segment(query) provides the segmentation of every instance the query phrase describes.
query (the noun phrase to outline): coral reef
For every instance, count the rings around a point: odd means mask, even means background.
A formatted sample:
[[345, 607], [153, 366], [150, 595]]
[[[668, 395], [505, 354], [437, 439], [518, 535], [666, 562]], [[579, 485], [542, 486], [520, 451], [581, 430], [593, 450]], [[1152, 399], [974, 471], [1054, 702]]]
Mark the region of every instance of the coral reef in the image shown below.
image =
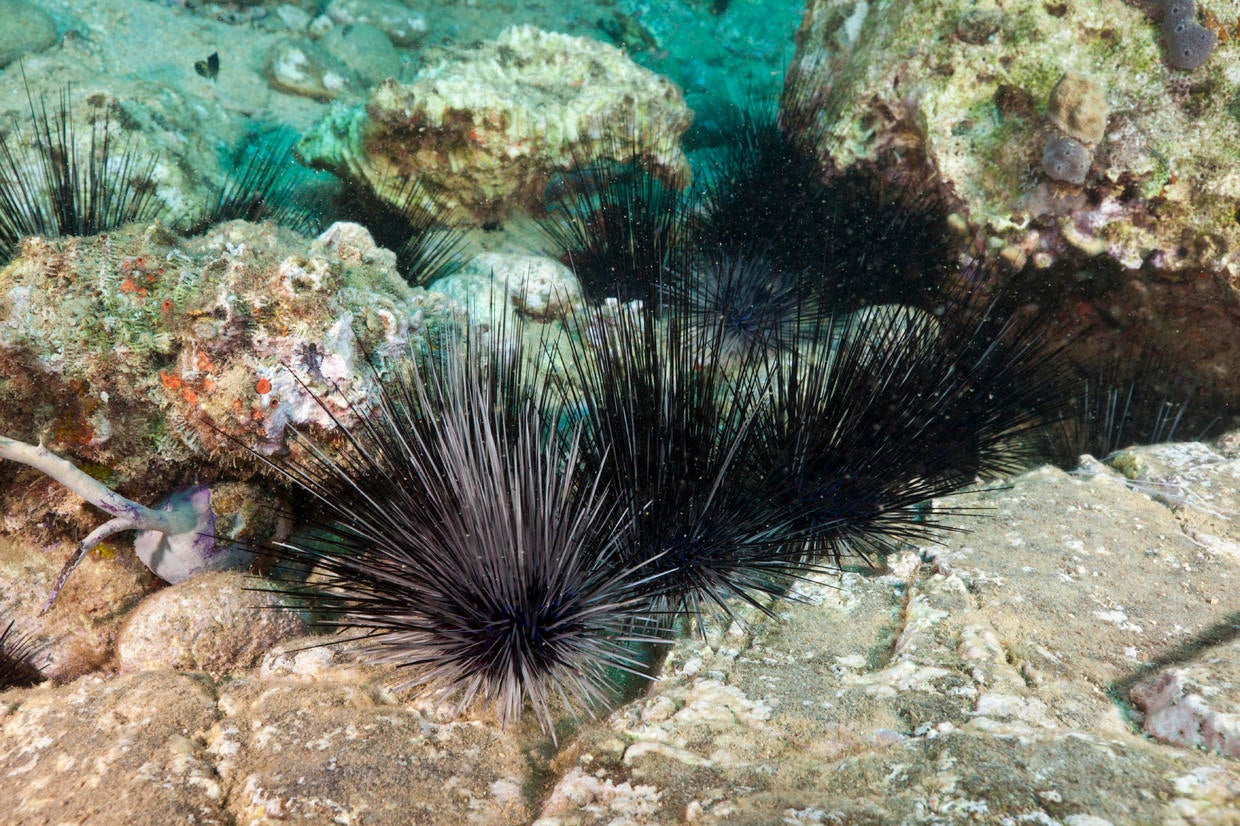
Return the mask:
[[409, 85], [387, 79], [374, 88], [365, 107], [337, 108], [302, 139], [297, 150], [307, 163], [373, 188], [379, 199], [401, 206], [401, 192], [410, 180], [420, 181], [433, 201], [426, 209], [470, 216], [479, 223], [503, 217], [513, 208], [539, 208], [548, 179], [557, 171], [623, 153], [642, 155], [669, 180], [684, 183], [689, 171], [677, 140], [692, 118], [674, 84], [636, 65], [616, 48], [585, 39], [518, 26], [471, 50], [452, 50], [425, 66]]
[[[71, 112], [83, 140], [99, 128], [89, 110], [103, 106], [113, 138], [155, 161], [147, 188], [183, 239], [159, 225], [16, 239], [16, 259], [0, 269], [0, 452], [69, 479], [68, 463], [3, 437], [45, 444], [80, 468], [79, 488], [123, 492], [125, 504], [210, 495], [212, 530], [226, 541], [275, 538], [278, 574], [297, 582], [312, 561], [355, 635], [414, 615], [442, 639], [397, 637], [389, 663], [420, 666], [413, 680], [499, 703], [452, 709], [392, 687], [411, 671], [348, 660], [368, 646], [282, 639], [302, 629], [285, 594], [253, 594], [241, 573], [213, 573], [162, 589], [128, 550], [113, 540], [79, 546], [80, 567], [54, 612], [35, 618], [62, 559], [99, 516], [30, 468], [0, 461], [0, 612], [52, 685], [0, 691], [0, 775], [32, 778], [6, 812], [15, 822], [290, 819], [523, 823], [783, 821], [1225, 822], [1239, 816], [1235, 614], [1239, 440], [1118, 453], [1109, 468], [1088, 459], [1072, 477], [1050, 468], [944, 502], [923, 501], [1015, 464], [1013, 446], [1038, 404], [1059, 407], [1030, 357], [1038, 338], [1004, 317], [989, 328], [899, 306], [837, 316], [801, 283], [859, 276], [837, 307], [900, 301], [934, 284], [962, 237], [1030, 269], [1029, 316], [1084, 330], [1083, 348], [1142, 338], [1202, 385], [1240, 399], [1240, 217], [1235, 39], [1240, 0], [1003, 0], [809, 0], [781, 125], [795, 133], [738, 183], [736, 157], [717, 166], [704, 203], [681, 197], [688, 169], [678, 143], [690, 117], [676, 88], [607, 46], [522, 26], [482, 45], [451, 46], [457, 3], [414, 10], [398, 0], [268, 4], [77, 0], [60, 48], [23, 44], [37, 99], [70, 83]], [[471, 402], [395, 434], [400, 464], [418, 453], [405, 434], [437, 432], [442, 440], [409, 474], [370, 475], [353, 501], [336, 495], [359, 465], [335, 424], [374, 436], [377, 390], [412, 344], [447, 366], [444, 330], [464, 315], [483, 336], [518, 322], [538, 371], [532, 394], [559, 407], [519, 423], [531, 400], [468, 373]], [[722, 34], [784, 4], [694, 0], [662, 10], [623, 0], [568, 30], [610, 33], [645, 63], [693, 80], [700, 96], [734, 64], [697, 56], [744, 49], [750, 78], [773, 60], [752, 27], [699, 50], [702, 28], [676, 30], [676, 15], [713, 16]], [[268, 127], [245, 123], [266, 112], [290, 135], [319, 118], [336, 95], [341, 104], [301, 148], [393, 207], [427, 213], [392, 230], [340, 222], [309, 242], [310, 213], [278, 206], [291, 185], [274, 149], [227, 178], [225, 154]], [[643, 625], [622, 616], [633, 588], [652, 602], [656, 618], [718, 602], [722, 611], [692, 639], [668, 638], [657, 684], [604, 721], [569, 724], [566, 712], [643, 655], [613, 644]], [[651, 198], [579, 172], [618, 168], [631, 157], [677, 204], [672, 227], [707, 234], [728, 258], [688, 252], [631, 220]], [[559, 244], [564, 263], [515, 252], [513, 210], [538, 211], [559, 184], [568, 191], [547, 217], [577, 217], [588, 244]], [[606, 534], [638, 569], [653, 554], [661, 576], [614, 588], [589, 567], [588, 541], [546, 546], [544, 523]], [[1183, 413], [1177, 382], [1133, 389], [1140, 377], [1080, 401], [1087, 418], [1149, 389], [1160, 416]], [[281, 41], [316, 52], [292, 84], [254, 82]], [[649, 277], [633, 301], [586, 307], [618, 273]], [[337, 469], [322, 488], [273, 484], [275, 467]], [[420, 541], [414, 573], [392, 568], [374, 533], [406, 543]], [[136, 21], [161, 20], [158, 59], [138, 51], [121, 8]], [[493, 252], [466, 260], [444, 217], [485, 223], [469, 240]], [[923, 181], [928, 171], [943, 185], [923, 201], [888, 198], [892, 181]], [[564, 495], [551, 518], [512, 493], [517, 482]], [[807, 499], [820, 505], [789, 546], [785, 503]], [[585, 469], [541, 441], [573, 431], [588, 459]], [[0, 72], [0, 109], [25, 102], [13, 71]], [[428, 499], [437, 491], [479, 506], [467, 514]], [[194, 74], [195, 61], [219, 48], [221, 71]], [[934, 205], [932, 228], [909, 225], [913, 207]], [[886, 567], [835, 571], [868, 551]], [[760, 496], [775, 503], [772, 520], [745, 516]], [[644, 523], [634, 543], [620, 511]]]
[[[1167, 270], [1206, 268], [1233, 277], [1240, 275], [1240, 230], [1233, 219], [1240, 200], [1240, 180], [1218, 171], [1236, 169], [1240, 158], [1240, 127], [1227, 103], [1234, 84], [1224, 60], [1215, 62], [1189, 84], [1163, 65], [1159, 48], [1148, 35], [1148, 20], [1139, 10], [1107, 0], [1086, 0], [1064, 6], [1025, 1], [1005, 4], [995, 36], [978, 45], [953, 34], [972, 4], [951, 0], [922, 3], [894, 0], [868, 5], [841, 0], [812, 0], [797, 36], [798, 50], [789, 70], [789, 89], [816, 90], [788, 103], [802, 109], [824, 156], [842, 167], [864, 160], [884, 165], [929, 162], [975, 223], [1008, 242], [1023, 246], [1027, 258], [1051, 259], [1076, 248], [1101, 251], [1128, 267], [1139, 267], [1161, 251]], [[1093, 114], [1087, 134], [1074, 134], [1064, 121], [1059, 128], [1083, 143], [1100, 142], [1099, 169], [1086, 186], [1087, 198], [1053, 198], [1027, 170], [1037, 165], [1044, 139], [1036, 101], [1045, 100], [1065, 72], [1091, 77], [1097, 88], [1085, 99], [1095, 115], [1103, 98], [1111, 105], [1104, 134]], [[1233, 3], [1224, 21], [1240, 13]], [[1052, 104], [1052, 121], [1063, 121]]]

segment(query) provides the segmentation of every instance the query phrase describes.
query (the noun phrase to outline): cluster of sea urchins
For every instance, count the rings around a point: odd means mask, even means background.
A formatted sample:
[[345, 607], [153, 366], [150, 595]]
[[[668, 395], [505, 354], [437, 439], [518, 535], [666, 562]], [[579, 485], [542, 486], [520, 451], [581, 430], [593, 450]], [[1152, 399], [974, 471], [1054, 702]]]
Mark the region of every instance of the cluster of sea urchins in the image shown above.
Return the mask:
[[[678, 619], [731, 613], [735, 598], [765, 610], [801, 577], [854, 556], [866, 559], [940, 528], [926, 504], [983, 477], [1016, 469], [1030, 444], [1066, 464], [1087, 447], [1110, 449], [1132, 428], [1166, 438], [1183, 413], [1184, 387], [1151, 388], [1150, 368], [1105, 369], [1077, 386], [1054, 363], [1034, 323], [968, 291], [980, 273], [958, 267], [942, 212], [929, 190], [898, 191], [856, 171], [823, 178], [817, 158], [787, 136], [805, 132], [754, 106], [727, 124], [700, 186], [690, 195], [665, 184], [634, 151], [626, 161], [582, 165], [557, 182], [546, 233], [581, 284], [587, 303], [569, 319], [564, 369], [554, 378], [528, 366], [544, 354], [522, 352], [522, 330], [448, 334], [392, 370], [385, 390], [346, 438], [352, 449], [334, 459], [310, 445], [305, 462], [279, 465], [310, 503], [309, 533], [279, 551], [317, 570], [310, 594], [329, 624], [355, 630], [378, 659], [409, 668], [410, 682], [460, 698], [494, 701], [507, 722], [529, 702], [543, 727], [550, 729], [555, 703], [571, 710], [603, 700], [618, 673], [644, 671], [644, 646], [668, 640]], [[0, 131], [0, 263], [29, 235], [87, 235], [161, 214], [150, 180], [156, 161], [112, 136], [111, 108], [87, 111], [89, 130], [75, 134], [70, 89], [52, 103], [29, 94], [28, 140]], [[173, 220], [189, 233], [232, 218], [269, 219], [310, 232], [318, 223], [298, 200], [304, 174], [291, 168], [287, 140], [259, 141], [202, 213]], [[414, 284], [451, 271], [461, 246], [418, 209], [429, 196], [411, 185], [400, 208], [376, 227], [374, 207], [361, 207], [373, 229], [413, 235], [399, 250], [401, 273]], [[2, 679], [23, 674], [28, 652], [7, 630], [0, 637]], [[1066, 418], [1070, 425], [1030, 439], [1031, 431]]]
[[[953, 271], [941, 218], [928, 201], [900, 200], [854, 176], [825, 183], [777, 124], [749, 123], [744, 144], [694, 200], [647, 173], [641, 158], [578, 169], [547, 220], [548, 233], [582, 284], [587, 300], [567, 321], [566, 344], [523, 345], [519, 321], [485, 335], [449, 332], [389, 369], [384, 391], [347, 435], [351, 448], [339, 459], [308, 446], [309, 459], [281, 466], [313, 504], [312, 539], [291, 540], [281, 553], [315, 567], [313, 597], [334, 626], [351, 629], [378, 661], [409, 668], [409, 682], [468, 702], [485, 698], [508, 722], [529, 703], [543, 728], [552, 729], [557, 709], [589, 708], [605, 697], [617, 672], [641, 672], [643, 645], [668, 640], [682, 618], [697, 623], [732, 614], [737, 599], [764, 611], [808, 573], [888, 551], [901, 541], [931, 537], [940, 525], [926, 503], [1018, 464], [1021, 437], [1055, 416], [1067, 393], [1034, 327], [967, 293], [976, 273]], [[912, 285], [895, 307], [890, 282]], [[739, 199], [725, 181], [747, 188]], [[532, 369], [556, 359], [559, 370]]]

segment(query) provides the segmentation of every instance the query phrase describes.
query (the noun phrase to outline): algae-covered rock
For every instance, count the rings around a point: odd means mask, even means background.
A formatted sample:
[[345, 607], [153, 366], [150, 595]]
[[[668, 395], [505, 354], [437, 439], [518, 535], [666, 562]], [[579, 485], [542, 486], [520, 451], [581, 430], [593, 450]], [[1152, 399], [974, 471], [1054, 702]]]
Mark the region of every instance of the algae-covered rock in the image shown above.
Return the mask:
[[538, 208], [547, 180], [555, 172], [598, 159], [641, 154], [655, 170], [674, 181], [684, 182], [688, 167], [677, 140], [692, 119], [678, 89], [669, 81], [636, 65], [619, 49], [590, 40], [518, 26], [471, 50], [453, 51], [425, 67], [411, 84], [386, 80], [373, 89], [366, 107], [337, 108], [303, 139], [297, 148], [305, 162], [372, 187], [381, 199], [403, 207], [409, 179], [417, 179], [445, 212], [468, 215], [479, 221], [498, 219], [516, 207]]
[[[332, 426], [329, 416], [302, 386], [303, 381], [349, 421], [351, 413], [335, 390], [338, 386], [363, 400], [373, 374], [363, 367], [362, 347], [381, 356], [399, 355], [425, 327], [439, 322], [445, 299], [408, 287], [395, 270], [393, 254], [376, 246], [362, 227], [336, 224], [314, 243], [274, 226], [232, 222], [196, 239], [181, 240], [159, 228], [131, 228], [91, 239], [24, 240], [19, 256], [0, 272], [0, 433], [23, 441], [43, 443], [137, 500], [151, 504], [194, 479], [214, 484], [223, 478], [249, 478], [255, 468], [217, 467], [218, 457], [245, 454], [224, 432], [262, 453], [282, 453], [288, 425]], [[32, 504], [5, 528], [35, 530], [49, 503]], [[5, 502], [17, 509], [15, 491], [9, 490]]]
[[[933, 171], [954, 208], [967, 217], [989, 247], [1017, 266], [1032, 265], [1025, 275], [1047, 320], [1072, 341], [1073, 356], [1087, 362], [1124, 344], [1158, 352], [1201, 385], [1230, 398], [1240, 397], [1240, 221], [1240, 48], [1234, 38], [1220, 43], [1211, 59], [1190, 74], [1167, 65], [1156, 22], [1145, 5], [1108, 0], [1050, 3], [1034, 0], [976, 4], [970, 0], [809, 0], [789, 72], [785, 104], [817, 143], [824, 165], [870, 165], [913, 181]], [[1240, 0], [1217, 0], [1201, 13], [1204, 24], [1233, 30], [1240, 16]], [[988, 23], [989, 37], [974, 37], [978, 7], [998, 15]], [[1066, 75], [1076, 91], [1056, 86]]]
[[[1239, 82], [1235, 44], [1221, 46], [1217, 58], [1189, 77], [1165, 65], [1156, 25], [1141, 7], [1112, 0], [1082, 0], [1066, 3], [1018, 0], [1001, 4], [994, 34], [983, 40], [963, 36], [976, 4], [970, 0], [875, 0], [810, 0], [797, 39], [797, 51], [790, 68], [790, 84], [805, 90], [824, 88], [829, 92], [804, 98], [804, 112], [822, 138], [820, 150], [842, 166], [870, 160], [882, 165], [918, 163], [924, 156], [977, 225], [1045, 263], [1071, 251], [1103, 252], [1128, 269], [1148, 265], [1175, 271], [1209, 270], [1240, 279], [1240, 124], [1235, 105]], [[1039, 171], [1047, 131], [1056, 123], [1070, 136], [1097, 149], [1094, 165], [1082, 188], [1053, 186]], [[1050, 94], [1066, 73], [1078, 87], [1082, 76], [1091, 79], [1068, 113]], [[1221, 0], [1209, 6], [1221, 26], [1233, 27], [1240, 15], [1239, 0]], [[812, 111], [828, 94], [835, 105]], [[1040, 102], [1030, 108], [1012, 104], [1019, 100]]]

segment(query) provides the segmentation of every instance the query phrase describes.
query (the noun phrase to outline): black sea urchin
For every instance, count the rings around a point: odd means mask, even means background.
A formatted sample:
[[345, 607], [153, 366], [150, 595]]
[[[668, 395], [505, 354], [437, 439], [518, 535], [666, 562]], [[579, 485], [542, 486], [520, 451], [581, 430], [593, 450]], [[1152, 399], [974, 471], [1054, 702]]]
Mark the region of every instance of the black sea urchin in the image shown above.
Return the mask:
[[12, 688], [33, 686], [44, 679], [33, 660], [40, 649], [32, 640], [14, 632], [14, 626], [11, 621], [0, 634], [0, 691]]
[[[1192, 429], [1189, 438], [1201, 438], [1203, 433], [1211, 433], [1218, 422], [1191, 416], [1196, 400], [1191, 382], [1174, 368], [1168, 359], [1126, 348], [1126, 352], [1108, 358], [1099, 365], [1085, 368], [1076, 392], [1066, 405], [1064, 418], [1045, 430], [1043, 446], [1046, 459], [1065, 469], [1074, 469], [1083, 453], [1102, 458], [1132, 444], [1154, 444], [1172, 440], [1187, 421]], [[1203, 410], [1221, 410], [1222, 406], [1212, 400], [1203, 400]]]
[[705, 609], [731, 614], [728, 597], [736, 597], [767, 611], [762, 595], [781, 594], [804, 570], [799, 559], [787, 557], [789, 515], [770, 489], [754, 488], [743, 473], [753, 419], [761, 405], [761, 355], [751, 348], [726, 363], [720, 356], [726, 323], [720, 318], [707, 322], [684, 312], [684, 295], [657, 310], [644, 303], [585, 309], [572, 320], [578, 337], [569, 358], [572, 381], [566, 393], [566, 405], [575, 405], [584, 423], [582, 458], [589, 470], [607, 480], [607, 489], [633, 517], [633, 528], [619, 547], [626, 564], [647, 566], [658, 575], [647, 583], [653, 612], [667, 619], [682, 613], [700, 619]]
[[513, 720], [528, 701], [544, 729], [552, 729], [552, 699], [559, 696], [571, 709], [594, 704], [608, 691], [607, 668], [636, 669], [625, 643], [634, 641], [643, 583], [642, 565], [621, 559], [617, 550], [629, 530], [630, 515], [610, 504], [599, 475], [579, 471], [576, 435], [550, 438], [557, 422], [543, 392], [525, 373], [522, 354], [501, 344], [480, 348], [451, 333], [433, 355], [422, 354], [399, 372], [378, 398], [374, 415], [346, 435], [352, 449], [337, 460], [314, 448], [305, 464], [285, 466], [283, 471], [312, 502], [314, 538], [286, 543], [279, 553], [317, 569], [313, 601], [328, 613], [327, 626], [355, 630], [374, 661], [410, 669], [407, 683], [458, 698], [462, 706], [478, 698], [497, 704], [501, 722]]
[[299, 201], [301, 192], [313, 176], [312, 172], [295, 164], [292, 149], [295, 138], [269, 136], [246, 142], [234, 160], [232, 172], [204, 213], [194, 216], [186, 222], [186, 232], [196, 234], [220, 222], [232, 220], [260, 221], [269, 220], [304, 234], [312, 234], [321, 229], [320, 222], [309, 207]]
[[593, 302], [612, 297], [622, 302], [637, 299], [655, 305], [659, 302], [658, 285], [663, 279], [665, 270], [682, 271], [692, 248], [689, 206], [678, 190], [653, 172], [647, 160], [630, 145], [628, 161], [601, 160], [582, 165], [553, 182], [549, 190], [549, 215], [540, 225], [561, 258], [573, 269], [585, 297]]
[[[336, 220], [356, 221], [365, 225], [379, 245], [397, 252], [397, 271], [410, 286], [424, 286], [459, 269], [465, 239], [462, 233], [450, 224], [451, 218], [419, 178], [413, 177], [402, 182], [384, 181], [376, 184], [348, 183], [339, 199]], [[379, 189], [395, 189], [391, 202], [382, 200], [373, 193]]]
[[939, 318], [920, 310], [886, 306], [841, 316], [829, 316], [807, 326], [810, 341], [769, 361], [769, 401], [755, 422], [750, 474], [776, 490], [795, 512], [794, 535], [803, 541], [808, 563], [827, 560], [839, 565], [847, 555], [867, 557], [890, 550], [899, 540], [925, 540], [943, 526], [924, 510], [931, 499], [957, 492], [979, 477], [992, 477], [1021, 467], [1021, 439], [1057, 416], [1069, 389], [1063, 371], [1051, 367], [1058, 354], [1043, 343], [1036, 327], [988, 308], [956, 307], [957, 317]]
[[663, 288], [667, 298], [665, 302], [675, 312], [680, 323], [700, 337], [718, 334], [716, 356], [726, 363], [736, 363], [752, 357], [749, 351], [755, 348], [766, 350], [796, 346], [804, 319], [816, 316], [816, 301], [806, 287], [804, 274], [793, 275], [780, 271], [762, 255], [749, 251], [730, 252], [706, 251], [689, 264], [687, 274], [669, 277]]
[[25, 130], [0, 131], [0, 262], [10, 259], [22, 237], [37, 235], [50, 237], [94, 235], [127, 223], [150, 220], [158, 216], [161, 207], [155, 197], [152, 174], [158, 158], [141, 154], [127, 139], [117, 152], [108, 106], [89, 108], [91, 130], [86, 152], [82, 152], [77, 139], [70, 88], [62, 91], [52, 112], [45, 97], [36, 101], [26, 87], [30, 119]]
[[822, 305], [842, 311], [885, 302], [920, 306], [954, 268], [955, 260], [945, 212], [931, 185], [907, 189], [880, 181], [873, 171], [858, 169], [826, 174], [813, 148], [794, 136], [772, 107], [757, 99], [732, 107], [727, 127], [718, 131], [724, 139], [705, 169], [701, 210], [697, 220], [697, 242], [700, 249], [762, 256], [778, 271], [806, 274]]

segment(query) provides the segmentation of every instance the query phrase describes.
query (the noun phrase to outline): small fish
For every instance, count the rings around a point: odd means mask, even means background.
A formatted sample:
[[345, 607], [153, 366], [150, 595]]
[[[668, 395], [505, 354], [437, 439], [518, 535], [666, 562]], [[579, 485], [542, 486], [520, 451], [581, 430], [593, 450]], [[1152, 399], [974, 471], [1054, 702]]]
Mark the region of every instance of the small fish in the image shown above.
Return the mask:
[[214, 52], [204, 60], [195, 61], [194, 66], [196, 73], [205, 78], [216, 80], [219, 72], [220, 64], [219, 56], [218, 52]]

